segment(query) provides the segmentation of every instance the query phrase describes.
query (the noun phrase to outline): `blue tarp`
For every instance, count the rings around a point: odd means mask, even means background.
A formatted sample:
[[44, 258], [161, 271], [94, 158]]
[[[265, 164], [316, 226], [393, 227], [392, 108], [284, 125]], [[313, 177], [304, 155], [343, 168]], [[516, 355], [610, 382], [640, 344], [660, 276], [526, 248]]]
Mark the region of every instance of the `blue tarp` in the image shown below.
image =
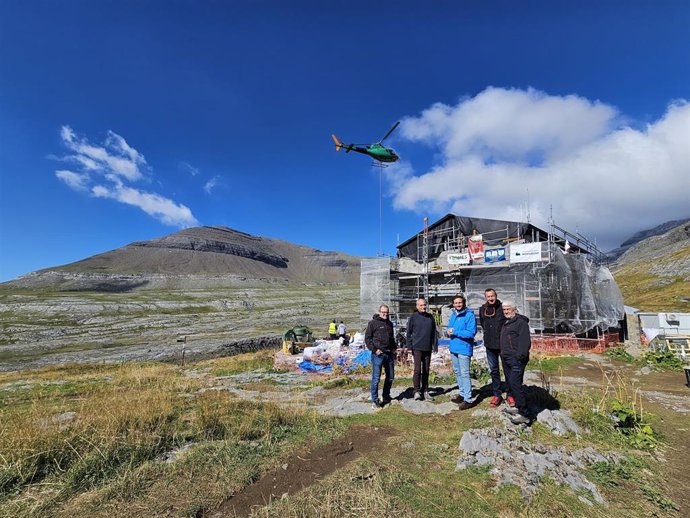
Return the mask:
[[[359, 353], [349, 362], [345, 357], [340, 357], [337, 362], [339, 366], [344, 372], [348, 372], [360, 366], [367, 367], [371, 364], [371, 352], [365, 349]], [[316, 364], [313, 362], [308, 360], [304, 360], [297, 365], [302, 370], [308, 372], [331, 373], [333, 369], [332, 364]]]
[[308, 360], [305, 360], [298, 364], [298, 367], [302, 370], [309, 372], [323, 372], [327, 373], [332, 372], [332, 364], [323, 365], [314, 363]]
[[351, 365], [350, 369], [353, 369], [359, 366], [367, 367], [371, 362], [371, 352], [367, 349], [362, 350], [352, 361], [352, 365]]

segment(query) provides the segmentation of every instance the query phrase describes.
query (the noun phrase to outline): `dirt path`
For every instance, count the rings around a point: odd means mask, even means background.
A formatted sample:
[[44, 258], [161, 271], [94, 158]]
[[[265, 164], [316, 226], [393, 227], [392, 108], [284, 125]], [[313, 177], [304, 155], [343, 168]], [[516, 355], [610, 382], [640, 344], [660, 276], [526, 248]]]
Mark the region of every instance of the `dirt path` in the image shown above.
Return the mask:
[[342, 437], [322, 448], [311, 452], [295, 454], [280, 467], [265, 474], [261, 479], [232, 496], [221, 505], [218, 509], [201, 513], [200, 516], [207, 518], [217, 518], [249, 515], [253, 506], [265, 506], [273, 500], [292, 495], [364, 454], [372, 450], [396, 432], [388, 428], [355, 426]]

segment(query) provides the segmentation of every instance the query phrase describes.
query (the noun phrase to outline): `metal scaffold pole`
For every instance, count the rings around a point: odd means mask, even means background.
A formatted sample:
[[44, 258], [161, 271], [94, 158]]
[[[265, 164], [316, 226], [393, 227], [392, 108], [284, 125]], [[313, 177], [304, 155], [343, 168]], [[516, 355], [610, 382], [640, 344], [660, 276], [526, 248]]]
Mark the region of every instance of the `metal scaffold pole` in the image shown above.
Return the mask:
[[428, 300], [428, 293], [429, 289], [428, 260], [429, 255], [428, 250], [428, 217], [424, 217], [424, 221], [423, 244], [423, 293], [424, 297]]

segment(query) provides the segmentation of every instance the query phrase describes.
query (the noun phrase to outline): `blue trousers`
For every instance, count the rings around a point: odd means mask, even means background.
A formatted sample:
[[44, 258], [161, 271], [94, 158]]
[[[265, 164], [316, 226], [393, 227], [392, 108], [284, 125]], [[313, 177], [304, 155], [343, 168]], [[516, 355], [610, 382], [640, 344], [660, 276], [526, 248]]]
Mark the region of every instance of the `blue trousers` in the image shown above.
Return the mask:
[[[493, 396], [502, 397], [502, 388], [499, 364], [500, 351], [489, 349], [487, 347], [486, 352], [488, 365], [491, 375]], [[505, 385], [507, 395], [511, 395], [509, 380], [508, 369], [505, 360], [501, 356], [500, 361], [502, 363], [504, 375], [506, 380]]]
[[470, 375], [470, 368], [471, 356], [466, 356], [461, 354], [451, 353], [451, 359], [453, 368], [458, 384], [459, 393], [463, 398], [465, 402], [470, 403], [472, 402], [472, 389]]
[[378, 388], [382, 370], [385, 372], [385, 380], [383, 386], [383, 399], [391, 399], [390, 392], [394, 378], [394, 369], [395, 357], [394, 353], [387, 353], [381, 352], [380, 356], [372, 353], [372, 368], [371, 391], [371, 399], [373, 403], [379, 401], [378, 394]]

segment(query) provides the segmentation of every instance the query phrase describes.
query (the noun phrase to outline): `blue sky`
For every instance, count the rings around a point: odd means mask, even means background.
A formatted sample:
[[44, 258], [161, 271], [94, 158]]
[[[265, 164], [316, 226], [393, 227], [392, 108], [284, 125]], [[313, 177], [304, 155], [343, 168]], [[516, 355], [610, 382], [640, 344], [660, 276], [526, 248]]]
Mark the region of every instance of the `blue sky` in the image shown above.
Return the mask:
[[[358, 255], [394, 254], [398, 236], [402, 242], [421, 228], [424, 215], [433, 221], [451, 210], [464, 215], [520, 219], [529, 203], [532, 220], [542, 224], [552, 207], [556, 223], [594, 238], [604, 249], [614, 247], [634, 232], [671, 219], [690, 216], [687, 200], [690, 189], [690, 4], [686, 2], [520, 2], [508, 1], [343, 3], [304, 2], [0, 1], [0, 281], [197, 225], [222, 225], [255, 234]], [[329, 135], [334, 132], [345, 142], [367, 143], [379, 139], [397, 119], [403, 123], [387, 142], [403, 157], [400, 163], [383, 171], [383, 234], [379, 233], [379, 173], [364, 155], [336, 153]]]

